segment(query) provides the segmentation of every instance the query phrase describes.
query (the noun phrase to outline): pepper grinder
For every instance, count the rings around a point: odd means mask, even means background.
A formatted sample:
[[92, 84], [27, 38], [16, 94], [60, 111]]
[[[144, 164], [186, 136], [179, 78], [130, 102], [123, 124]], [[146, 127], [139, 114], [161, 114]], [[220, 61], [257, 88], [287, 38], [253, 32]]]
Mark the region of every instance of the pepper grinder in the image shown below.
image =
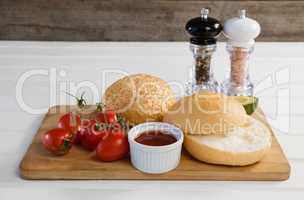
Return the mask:
[[250, 18], [246, 17], [246, 10], [239, 10], [239, 17], [232, 18], [228, 20], [224, 23], [224, 34], [228, 39], [227, 46], [226, 48], [230, 55], [230, 70], [229, 77], [221, 85], [221, 89], [224, 94], [231, 96], [252, 96], [254, 87], [250, 80], [248, 64], [249, 56], [253, 52], [255, 40], [254, 40], [260, 33], [260, 26], [258, 22]]
[[222, 30], [222, 26], [219, 21], [215, 19], [208, 16], [210, 10], [203, 8], [201, 11], [201, 16], [192, 19], [188, 21], [185, 27], [186, 30], [190, 36], [190, 50], [192, 51], [195, 62], [192, 68], [191, 80], [187, 83], [186, 90], [187, 95], [190, 95], [199, 91], [204, 90], [215, 92], [218, 92], [219, 88], [218, 82], [214, 79], [213, 74], [211, 67], [211, 55], [215, 52], [216, 48], [216, 37], [220, 34]]

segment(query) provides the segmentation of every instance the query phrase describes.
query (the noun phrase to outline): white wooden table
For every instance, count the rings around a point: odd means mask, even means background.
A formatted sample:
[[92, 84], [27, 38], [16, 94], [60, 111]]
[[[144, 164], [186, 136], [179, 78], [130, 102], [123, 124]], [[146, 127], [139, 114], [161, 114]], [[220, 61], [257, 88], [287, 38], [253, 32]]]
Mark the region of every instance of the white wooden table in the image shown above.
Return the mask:
[[[43, 112], [50, 106], [56, 104], [64, 104], [68, 101], [60, 90], [66, 90], [63, 86], [77, 84], [88, 85], [95, 88], [96, 92], [87, 92], [88, 101], [92, 103], [101, 95], [102, 89], [120, 76], [111, 74], [109, 81], [103, 82], [102, 72], [114, 69], [118, 71], [123, 70], [128, 73], [137, 73], [142, 72], [156, 75], [175, 85], [176, 82], [184, 84], [192, 62], [192, 56], [188, 48], [188, 43], [72, 43], [50, 42], [11, 42], [1, 41], [0, 46], [0, 180], [0, 200], [26, 198], [45, 199], [134, 199], [190, 199], [227, 199], [263, 199], [267, 198], [286, 199], [303, 199], [304, 195], [304, 80], [304, 43], [258, 43], [250, 61], [252, 79], [257, 86], [255, 91], [260, 98], [260, 103], [271, 123], [275, 128], [277, 136], [291, 164], [291, 176], [288, 181], [280, 182], [223, 182], [201, 181], [27, 181], [20, 178], [18, 174], [18, 165], [43, 117]], [[214, 70], [217, 79], [222, 81], [229, 67], [229, 60], [224, 44], [219, 44], [218, 49], [213, 58]], [[57, 72], [57, 80], [50, 83], [49, 78]], [[19, 85], [23, 86], [21, 97], [19, 89]], [[31, 73], [35, 74], [27, 78], [25, 76]]]

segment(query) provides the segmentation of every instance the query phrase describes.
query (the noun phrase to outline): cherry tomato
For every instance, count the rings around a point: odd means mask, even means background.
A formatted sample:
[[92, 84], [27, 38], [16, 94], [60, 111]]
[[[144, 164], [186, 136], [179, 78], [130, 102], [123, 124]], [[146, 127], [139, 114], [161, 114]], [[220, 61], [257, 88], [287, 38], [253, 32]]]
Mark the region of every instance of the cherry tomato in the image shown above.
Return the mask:
[[88, 150], [93, 151], [91, 150], [95, 150], [98, 144], [103, 138], [107, 133], [106, 129], [104, 129], [101, 127], [99, 127], [99, 122], [98, 124], [94, 119], [90, 120], [90, 124], [88, 127], [84, 128], [83, 126], [81, 130], [82, 134], [80, 139], [81, 141], [81, 145]]
[[87, 119], [82, 119], [81, 122], [80, 130], [76, 132], [76, 133], [73, 140], [73, 144], [75, 144], [80, 145], [81, 143], [81, 141], [83, 137], [84, 130], [85, 128], [89, 128], [91, 121]]
[[99, 112], [96, 114], [96, 119], [98, 122], [105, 123], [112, 123], [116, 121], [117, 121], [117, 117], [115, 112], [113, 111], [107, 110], [109, 111]]
[[73, 138], [72, 142], [73, 144], [77, 144], [77, 145], [81, 144], [82, 133], [80, 129], [79, 131], [77, 131]]
[[76, 123], [74, 126], [71, 122], [73, 115], [72, 113], [68, 113], [64, 115], [59, 119], [58, 126], [60, 128], [66, 129], [71, 132], [69, 133], [74, 133], [80, 130], [81, 123], [81, 119], [79, 115], [75, 115], [76, 119]]
[[110, 128], [107, 135], [104, 139], [100, 141], [96, 149], [96, 157], [102, 161], [113, 161], [118, 160], [123, 158], [128, 154], [129, 150], [129, 145], [128, 140], [126, 135], [122, 130], [122, 129], [114, 131]]
[[71, 144], [72, 136], [68, 130], [60, 128], [56, 128], [48, 131], [44, 134], [42, 138], [42, 142], [45, 148], [49, 151], [56, 155], [63, 155], [67, 153], [68, 153], [71, 148]]

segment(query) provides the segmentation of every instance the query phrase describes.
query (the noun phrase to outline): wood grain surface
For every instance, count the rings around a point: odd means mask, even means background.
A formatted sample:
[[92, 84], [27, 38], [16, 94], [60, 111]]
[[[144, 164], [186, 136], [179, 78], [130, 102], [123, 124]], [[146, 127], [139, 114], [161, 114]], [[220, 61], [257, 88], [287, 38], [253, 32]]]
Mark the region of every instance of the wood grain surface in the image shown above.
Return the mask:
[[186, 41], [188, 38], [184, 30], [185, 23], [191, 18], [198, 16], [202, 7], [208, 7], [211, 11], [211, 15], [222, 21], [237, 15], [239, 9], [243, 8], [247, 10], [249, 16], [256, 19], [261, 23], [262, 32], [257, 41], [304, 41], [304, 12], [302, 12], [304, 5], [304, 1], [269, 1], [249, 0], [245, 1], [237, 0], [232, 1], [182, 0], [126, 0], [122, 1], [118, 0], [55, 0], [49, 1], [45, 0], [41, 1], [37, 0], [0, 0], [0, 40], [40, 40], [85, 41]]
[[[41, 143], [41, 136], [48, 130], [55, 127], [59, 118], [62, 113], [66, 112], [70, 108], [63, 106], [57, 106], [51, 108], [45, 117], [41, 125], [20, 165], [20, 173], [23, 178], [28, 179], [91, 179], [146, 180], [285, 180], [289, 178], [290, 172], [290, 166], [279, 144], [273, 134], [273, 143], [271, 149], [261, 162], [253, 165], [242, 167], [232, 167], [206, 164], [196, 160], [190, 156], [186, 151], [182, 153], [180, 165], [174, 170], [170, 172], [158, 175], [145, 174], [133, 168], [128, 158], [119, 161], [111, 162], [100, 162], [94, 157], [94, 153], [86, 151], [79, 147], [73, 147], [69, 154], [60, 157], [52, 155], [45, 150]], [[270, 128], [267, 123], [261, 110], [254, 113], [254, 117], [264, 122]]]

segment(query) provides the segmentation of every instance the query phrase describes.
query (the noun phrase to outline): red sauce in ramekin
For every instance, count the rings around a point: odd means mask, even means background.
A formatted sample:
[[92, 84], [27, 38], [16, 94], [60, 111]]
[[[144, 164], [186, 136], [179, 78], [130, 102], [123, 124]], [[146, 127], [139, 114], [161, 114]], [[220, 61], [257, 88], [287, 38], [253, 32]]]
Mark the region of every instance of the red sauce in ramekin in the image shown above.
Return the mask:
[[177, 140], [173, 135], [165, 131], [159, 130], [149, 130], [151, 131], [146, 131], [142, 133], [139, 134], [135, 139], [135, 141], [141, 144], [151, 146], [163, 146], [172, 144], [176, 142]]

